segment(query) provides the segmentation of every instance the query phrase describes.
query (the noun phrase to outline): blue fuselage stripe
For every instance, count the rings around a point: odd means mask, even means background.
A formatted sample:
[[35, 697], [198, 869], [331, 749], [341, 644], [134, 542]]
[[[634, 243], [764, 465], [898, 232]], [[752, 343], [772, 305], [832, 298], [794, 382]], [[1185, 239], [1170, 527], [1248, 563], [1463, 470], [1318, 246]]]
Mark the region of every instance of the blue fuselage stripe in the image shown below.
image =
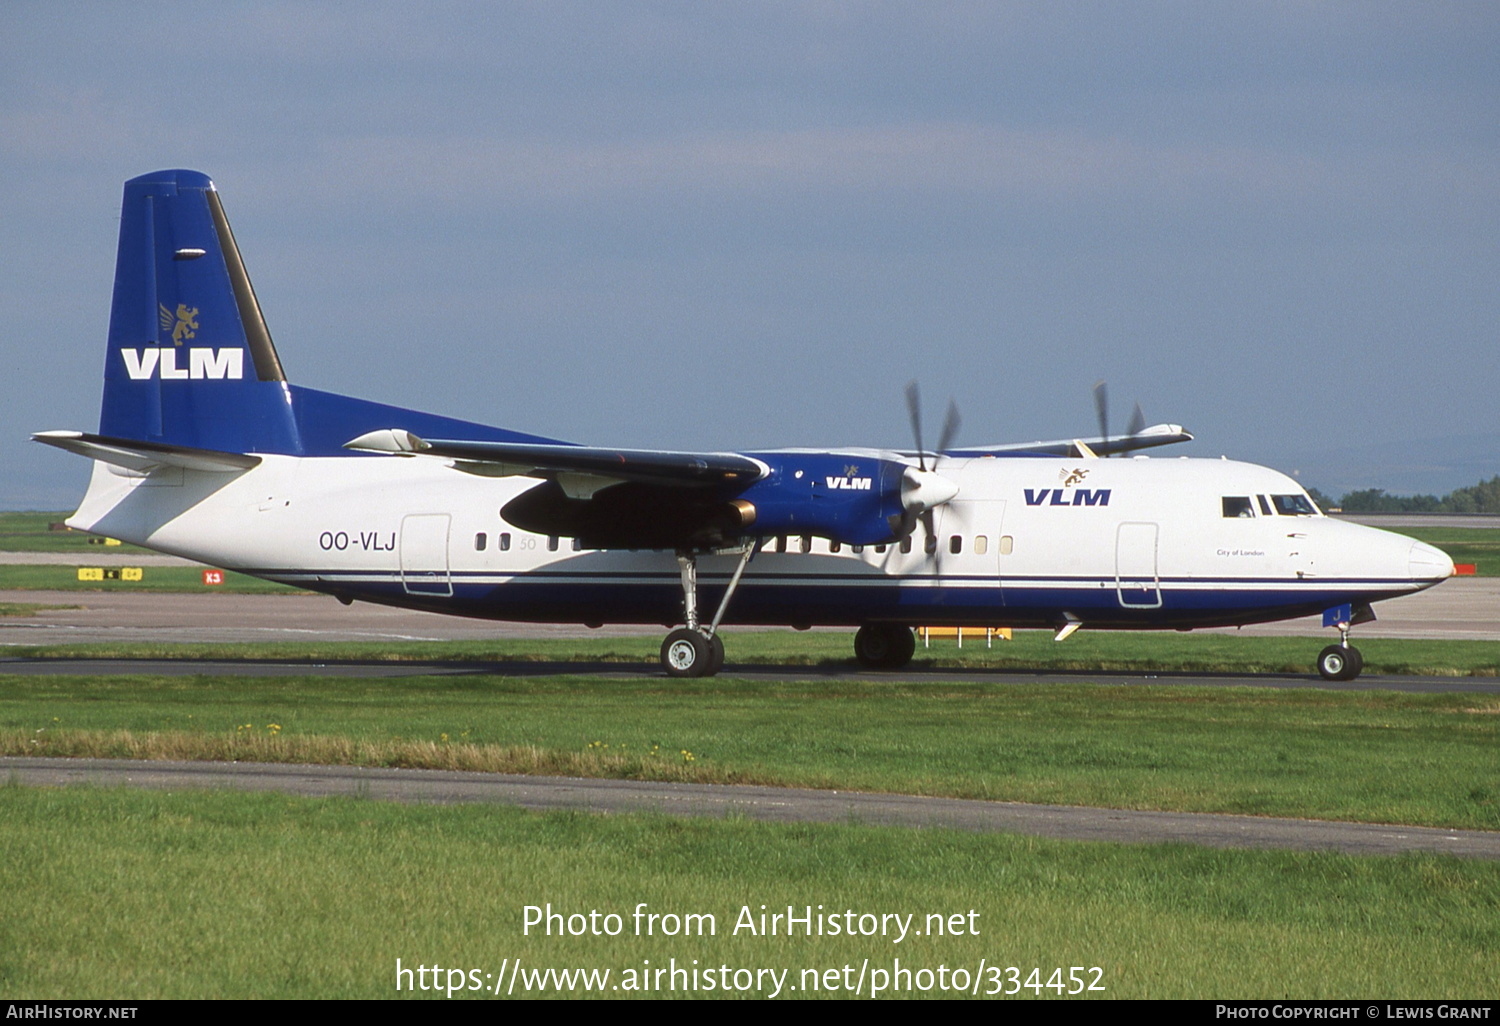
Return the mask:
[[[1096, 627], [1184, 627], [1244, 624], [1314, 614], [1338, 604], [1371, 602], [1412, 592], [1421, 582], [1371, 579], [1163, 579], [1154, 588], [1122, 588], [1114, 578], [1052, 577], [997, 581], [994, 577], [910, 576], [802, 574], [769, 574], [746, 577], [731, 603], [724, 622], [747, 625], [856, 625], [869, 622], [1052, 627], [1063, 610]], [[534, 571], [506, 574], [485, 571], [455, 571], [435, 589], [431, 580], [404, 582], [397, 571], [260, 569], [242, 572], [346, 597], [480, 618], [537, 622], [614, 623], [674, 623], [681, 620], [682, 595], [678, 573], [645, 571], [596, 572]], [[700, 576], [700, 604], [717, 602], [728, 575]]]

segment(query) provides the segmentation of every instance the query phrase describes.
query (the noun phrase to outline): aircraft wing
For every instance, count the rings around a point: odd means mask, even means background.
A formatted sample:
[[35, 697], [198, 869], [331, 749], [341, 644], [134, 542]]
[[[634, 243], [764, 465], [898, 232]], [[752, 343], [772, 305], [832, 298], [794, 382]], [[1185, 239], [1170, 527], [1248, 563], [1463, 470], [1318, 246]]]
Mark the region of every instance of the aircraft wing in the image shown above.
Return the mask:
[[967, 448], [949, 451], [946, 455], [980, 457], [984, 456], [1025, 455], [1073, 457], [1104, 456], [1129, 452], [1193, 440], [1194, 436], [1178, 424], [1158, 424], [1128, 435], [1029, 442]]
[[568, 445], [441, 439], [424, 439], [398, 428], [369, 432], [344, 444], [350, 450], [405, 455], [424, 455], [451, 459], [458, 470], [489, 476], [528, 476], [557, 480], [571, 496], [585, 499], [601, 488], [624, 482], [683, 488], [711, 488], [719, 486], [747, 486], [771, 473], [764, 462], [738, 454], [602, 448]]

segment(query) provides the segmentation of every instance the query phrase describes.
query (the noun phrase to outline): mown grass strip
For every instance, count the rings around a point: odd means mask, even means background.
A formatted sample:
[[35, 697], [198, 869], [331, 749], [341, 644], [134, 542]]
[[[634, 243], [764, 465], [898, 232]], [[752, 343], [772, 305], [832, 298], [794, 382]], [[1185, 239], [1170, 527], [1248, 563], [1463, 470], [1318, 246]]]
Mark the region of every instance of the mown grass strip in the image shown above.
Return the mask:
[[304, 761], [767, 784], [1125, 808], [1223, 812], [1500, 830], [1500, 699], [1485, 695], [1127, 685], [1038, 685], [936, 680], [920, 683], [610, 680], [582, 677], [514, 678], [476, 675], [392, 680], [316, 677], [276, 679], [0, 677], [0, 752], [15, 754]]
[[72, 514], [68, 512], [9, 512], [0, 512], [0, 551], [14, 551], [75, 552], [82, 555], [91, 552], [127, 553], [148, 551], [132, 545], [102, 546], [93, 535], [69, 530], [52, 530], [50, 525], [63, 523]]
[[22, 603], [0, 602], [0, 617], [31, 617], [42, 611], [76, 609], [80, 607], [74, 605], [45, 604], [37, 603]]
[[[276, 583], [225, 570], [222, 585], [207, 586], [202, 581], [203, 568], [195, 566], [142, 566], [141, 580], [123, 580], [83, 581], [78, 579], [78, 567], [91, 566], [87, 553], [81, 553], [76, 565], [17, 565], [0, 563], [0, 590], [24, 591], [29, 590], [92, 592], [107, 591], [124, 591], [158, 593], [200, 592], [207, 594], [222, 592], [253, 594], [307, 594]], [[119, 549], [98, 550], [113, 553]], [[109, 570], [120, 569], [112, 565]]]
[[[1010, 986], [1004, 967], [1043, 968], [1099, 965], [1106, 998], [1482, 998], [1494, 996], [1494, 954], [1500, 947], [1500, 865], [1432, 856], [1391, 858], [1095, 844], [944, 831], [528, 812], [497, 806], [430, 807], [236, 793], [160, 793], [82, 788], [39, 790], [0, 786], [0, 873], [13, 901], [0, 921], [0, 992], [30, 998], [377, 998], [397, 996], [396, 964], [478, 970], [480, 983], [518, 957], [526, 968], [609, 969], [604, 996], [633, 996], [629, 975], [647, 967], [776, 969], [798, 997], [849, 995], [827, 986], [826, 970], [906, 967], [913, 983], [962, 967], [984, 985]], [[766, 937], [733, 930], [744, 909], [758, 917], [761, 909], [834, 912], [962, 915], [974, 928], [954, 935]], [[626, 925], [618, 937], [523, 934], [524, 907], [549, 904], [559, 913], [617, 913]], [[642, 904], [648, 912], [713, 916], [713, 934], [634, 936], [630, 915]], [[979, 976], [980, 961], [1002, 971]]]

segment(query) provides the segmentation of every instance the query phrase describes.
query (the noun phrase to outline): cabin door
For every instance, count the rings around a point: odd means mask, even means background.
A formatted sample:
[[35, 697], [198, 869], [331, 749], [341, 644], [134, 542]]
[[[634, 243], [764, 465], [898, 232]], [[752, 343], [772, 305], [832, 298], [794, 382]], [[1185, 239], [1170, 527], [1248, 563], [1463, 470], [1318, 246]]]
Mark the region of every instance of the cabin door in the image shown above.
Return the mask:
[[1154, 523], [1124, 523], [1119, 525], [1117, 533], [1116, 578], [1118, 601], [1124, 608], [1159, 608], [1162, 604], [1158, 574], [1158, 525]]
[[409, 595], [452, 596], [452, 587], [449, 562], [449, 538], [451, 517], [447, 514], [420, 514], [404, 516], [401, 527], [399, 560], [403, 587]]

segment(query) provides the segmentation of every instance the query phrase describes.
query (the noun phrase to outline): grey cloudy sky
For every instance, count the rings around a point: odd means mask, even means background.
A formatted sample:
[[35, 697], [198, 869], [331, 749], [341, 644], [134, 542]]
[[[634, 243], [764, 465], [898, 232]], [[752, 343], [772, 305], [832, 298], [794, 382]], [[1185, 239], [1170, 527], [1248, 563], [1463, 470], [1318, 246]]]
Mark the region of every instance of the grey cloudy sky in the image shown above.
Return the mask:
[[934, 419], [949, 394], [961, 404], [966, 444], [1093, 434], [1092, 382], [1107, 377], [1119, 426], [1138, 397], [1150, 419], [1183, 422], [1201, 439], [1183, 451], [1270, 463], [1328, 491], [1365, 486], [1444, 491], [1499, 472], [1500, 7], [1492, 3], [892, 3], [102, 4], [11, 0], [0, 8], [0, 339], [0, 506], [66, 508], [81, 495], [85, 462], [24, 441], [29, 430], [95, 427], [122, 180], [161, 167], [196, 167], [216, 179], [289, 375], [303, 384], [588, 443], [691, 448], [909, 444], [901, 388], [919, 377]]

